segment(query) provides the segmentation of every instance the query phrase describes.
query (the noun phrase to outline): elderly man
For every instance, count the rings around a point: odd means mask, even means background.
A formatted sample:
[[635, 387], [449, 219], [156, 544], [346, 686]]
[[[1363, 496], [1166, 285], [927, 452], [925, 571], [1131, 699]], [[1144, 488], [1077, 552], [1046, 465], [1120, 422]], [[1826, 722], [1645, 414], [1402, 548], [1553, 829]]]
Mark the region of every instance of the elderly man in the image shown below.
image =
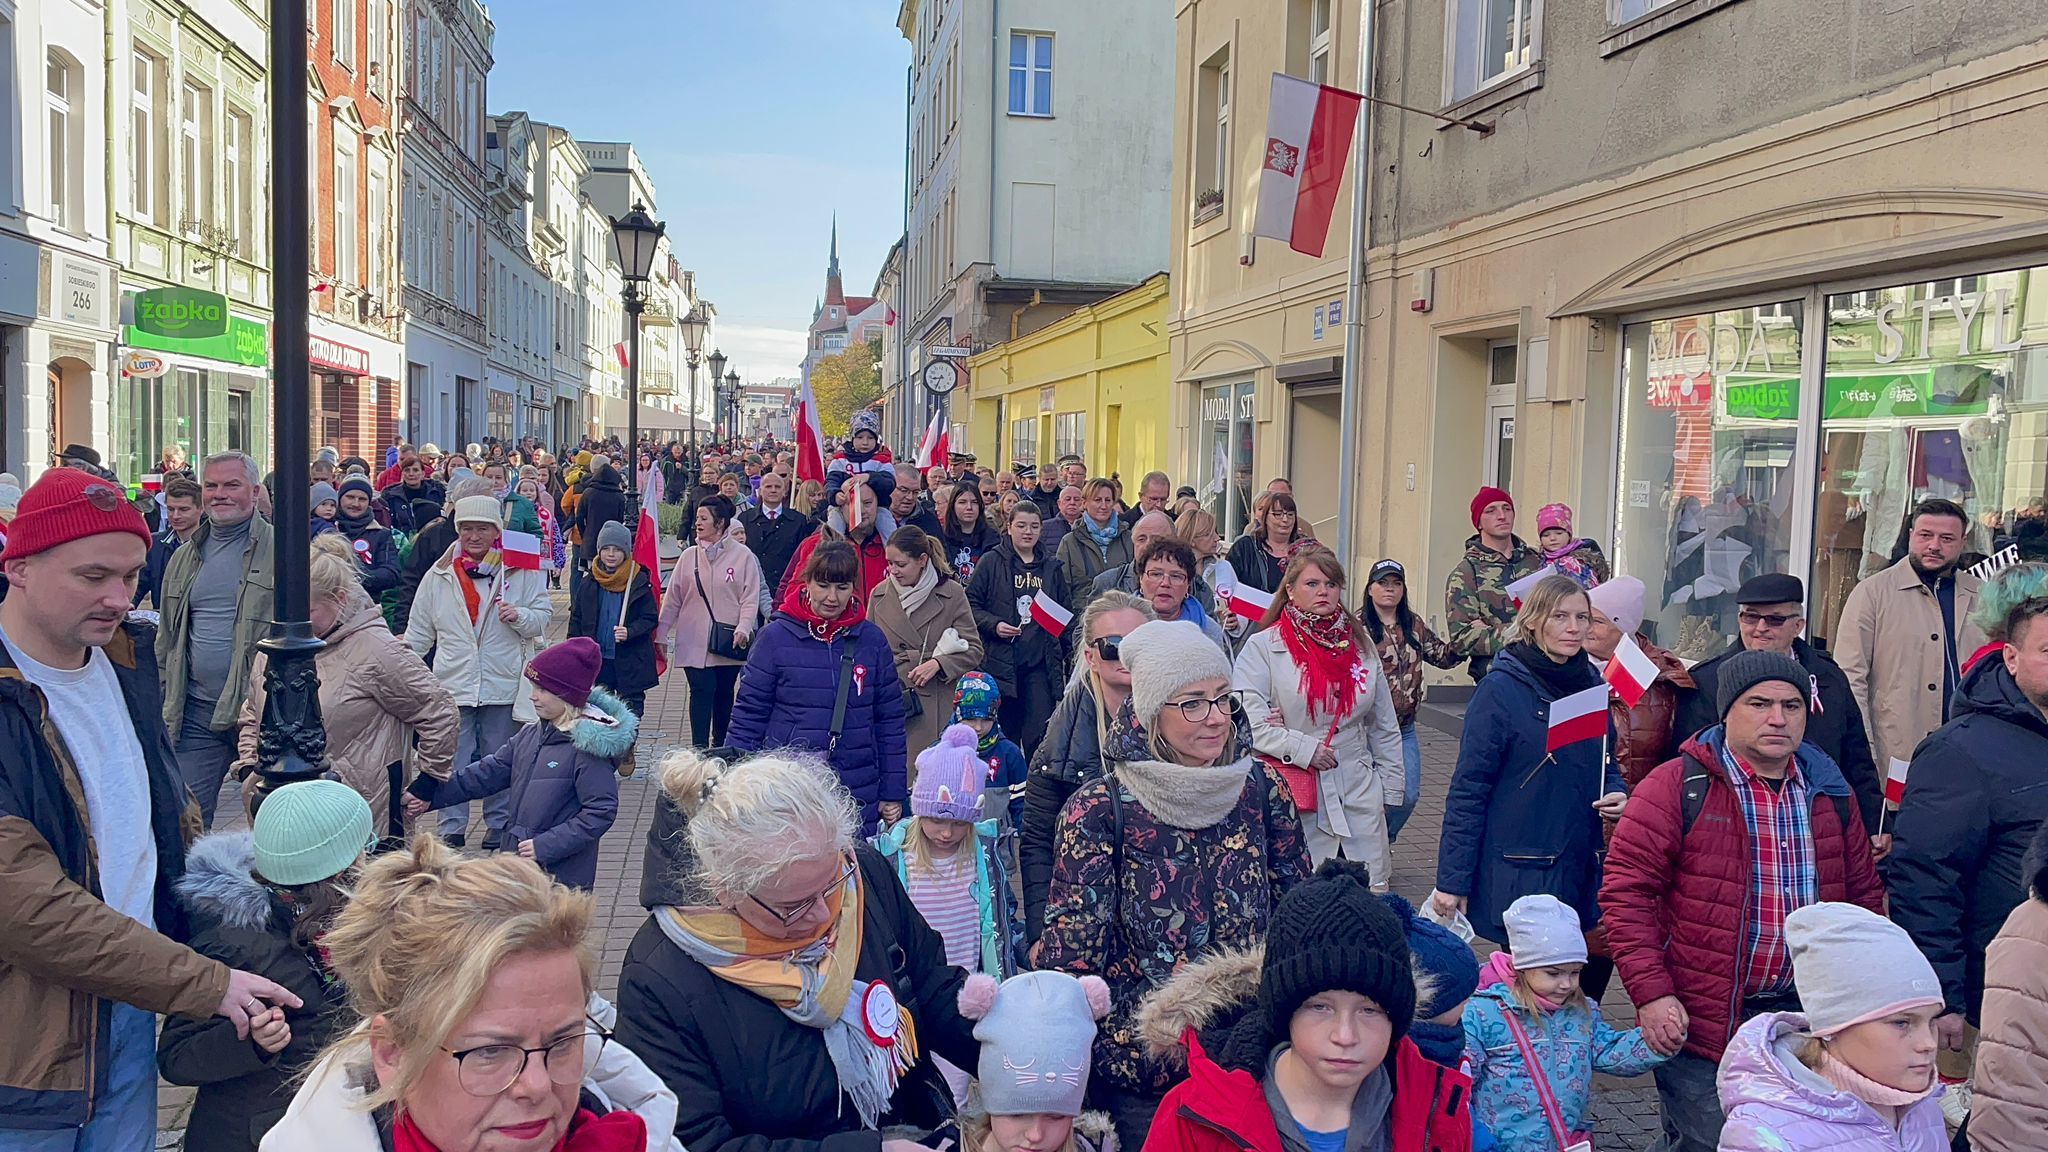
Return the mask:
[[778, 588], [797, 549], [816, 527], [816, 522], [798, 513], [787, 504], [789, 488], [788, 480], [778, 473], [771, 472], [762, 476], [758, 503], [742, 510], [737, 517], [744, 527], [747, 546], [755, 555], [760, 567], [763, 587]]
[[1123, 518], [1126, 524], [1134, 528], [1138, 520], [1148, 513], [1165, 510], [1172, 492], [1172, 481], [1163, 471], [1147, 472], [1140, 483], [1136, 504], [1124, 513]]
[[1719, 670], [1716, 706], [1722, 720], [1685, 743], [1679, 757], [1657, 767], [1635, 788], [1616, 828], [1604, 871], [1600, 901], [1608, 946], [1647, 1035], [1662, 1046], [1684, 1039], [1684, 1050], [1656, 1071], [1665, 1143], [1670, 1152], [1715, 1152], [1723, 1120], [1715, 1085], [1717, 1065], [1730, 1038], [1743, 1021], [1761, 1013], [1799, 1008], [1783, 926], [1788, 912], [1819, 902], [1853, 902], [1882, 915], [1883, 891], [1850, 787], [1833, 761], [1804, 740], [1809, 673], [1789, 656], [1768, 650], [1730, 655]]
[[1041, 491], [1034, 496], [1034, 501], [1040, 507], [1043, 521], [1043, 532], [1040, 547], [1055, 554], [1081, 514], [1082, 496], [1079, 488], [1069, 486], [1061, 488], [1049, 498]]
[[941, 526], [923, 488], [923, 479], [915, 465], [898, 462], [892, 467], [897, 481], [890, 498], [889, 508], [899, 527], [914, 524], [930, 536], [940, 536]]
[[187, 545], [177, 550], [166, 566], [159, 595], [161, 628], [156, 638], [156, 657], [163, 676], [163, 718], [175, 748], [180, 774], [199, 804], [204, 825], [210, 828], [227, 770], [237, 755], [236, 736], [251, 664], [272, 617], [275, 576], [272, 526], [256, 514], [260, 473], [254, 459], [237, 451], [207, 456], [200, 471], [206, 518]]
[[[1155, 510], [1139, 518], [1130, 531], [1135, 555], [1142, 556], [1147, 546], [1155, 540], [1175, 536], [1174, 522], [1164, 510]], [[1088, 600], [1107, 591], [1115, 590], [1135, 594], [1139, 593], [1141, 574], [1135, 561], [1102, 572], [1095, 577], [1091, 584]], [[1215, 602], [1213, 591], [1204, 579], [1197, 573], [1189, 595], [1205, 608], [1212, 608]]]

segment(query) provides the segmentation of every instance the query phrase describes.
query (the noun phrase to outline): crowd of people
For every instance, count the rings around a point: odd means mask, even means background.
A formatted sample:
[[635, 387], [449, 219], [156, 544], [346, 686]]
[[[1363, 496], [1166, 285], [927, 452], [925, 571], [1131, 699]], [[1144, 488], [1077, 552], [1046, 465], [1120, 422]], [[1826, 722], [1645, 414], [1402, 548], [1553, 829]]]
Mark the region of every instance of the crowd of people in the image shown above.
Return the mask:
[[[0, 1008], [0, 1152], [154, 1148], [158, 1078], [199, 1090], [182, 1138], [188, 1151], [649, 1152], [1182, 1152], [1574, 1152], [1590, 1148], [1596, 1074], [1655, 1077], [1665, 1152], [2037, 1148], [2048, 1087], [2048, 563], [1965, 571], [1969, 519], [1946, 499], [1913, 508], [1901, 558], [1854, 589], [1830, 649], [1805, 638], [1805, 587], [1792, 573], [1753, 573], [1726, 653], [1690, 665], [1651, 642], [1643, 587], [1552, 503], [1525, 544], [1509, 492], [1481, 489], [1435, 625], [1391, 556], [1352, 578], [1276, 479], [1227, 541], [1214, 504], [1154, 471], [1131, 488], [1069, 455], [1042, 470], [896, 460], [867, 412], [813, 460], [786, 444], [404, 444], [375, 462], [323, 449], [312, 463], [311, 620], [327, 749], [324, 778], [264, 791], [265, 634], [277, 603], [273, 476], [244, 454], [165, 458], [161, 486], [128, 491], [79, 445], [26, 489], [0, 474]], [[661, 762], [639, 898], [648, 911], [606, 1001], [588, 936], [594, 891], [615, 890], [620, 780], [640, 773], [648, 693], [681, 670], [690, 721]], [[1392, 846], [1423, 801], [1419, 719], [1430, 669], [1464, 669], [1472, 684], [1427, 898], [1396, 896]], [[666, 552], [645, 546], [638, 492], [665, 506]], [[1602, 1016], [1617, 977], [1635, 1026]]]

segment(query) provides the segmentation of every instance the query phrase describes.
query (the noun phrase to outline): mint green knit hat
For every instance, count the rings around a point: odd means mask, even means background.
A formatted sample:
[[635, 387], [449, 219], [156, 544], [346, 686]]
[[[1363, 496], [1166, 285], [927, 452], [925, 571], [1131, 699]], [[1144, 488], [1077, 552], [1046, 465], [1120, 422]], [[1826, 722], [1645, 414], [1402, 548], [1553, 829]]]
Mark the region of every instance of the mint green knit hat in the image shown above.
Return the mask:
[[295, 887], [330, 879], [348, 870], [376, 842], [371, 809], [363, 797], [344, 783], [324, 779], [289, 784], [266, 797], [253, 822], [254, 866], [259, 876], [277, 886]]

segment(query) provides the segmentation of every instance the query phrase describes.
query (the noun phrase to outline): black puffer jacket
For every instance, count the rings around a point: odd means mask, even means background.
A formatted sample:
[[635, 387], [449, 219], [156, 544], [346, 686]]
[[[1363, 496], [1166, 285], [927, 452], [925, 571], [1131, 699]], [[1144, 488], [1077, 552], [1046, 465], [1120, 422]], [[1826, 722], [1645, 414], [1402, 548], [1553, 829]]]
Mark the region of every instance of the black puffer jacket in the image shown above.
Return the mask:
[[1941, 978], [1946, 1005], [1976, 1022], [1982, 998], [1985, 950], [2014, 908], [2028, 896], [2024, 859], [2031, 841], [2048, 816], [2048, 718], [2021, 691], [2001, 659], [1982, 660], [1959, 684], [1952, 703], [1953, 718], [1921, 743], [1915, 752], [1901, 809], [1891, 827], [1895, 843], [1886, 867], [1892, 919], [1907, 930]]
[[621, 478], [616, 468], [608, 460], [599, 464], [595, 473], [584, 482], [577, 512], [584, 554], [593, 555], [598, 534], [606, 522], [618, 522], [630, 527], [637, 521], [629, 521]]
[[1034, 623], [1023, 624], [1021, 635], [1005, 639], [995, 630], [999, 624], [1019, 625], [1025, 616], [1019, 603], [1031, 601], [1040, 590], [1065, 607], [1066, 588], [1060, 561], [1050, 551], [1039, 547], [1035, 560], [1027, 564], [1007, 540], [983, 555], [967, 588], [968, 602], [985, 649], [982, 669], [995, 679], [1005, 698], [1016, 695], [1018, 669], [1046, 668], [1055, 683], [1063, 678], [1066, 664], [1063, 640]]
[[[862, 1131], [859, 1115], [843, 1098], [822, 1032], [791, 1021], [771, 1002], [719, 977], [683, 952], [651, 918], [630, 944], [620, 977], [617, 1038], [643, 1060], [679, 1098], [675, 1136], [694, 1152], [876, 1152], [879, 1134]], [[944, 943], [915, 911], [889, 863], [864, 843], [856, 849], [864, 890], [864, 924], [856, 980], [885, 982], [915, 1027], [921, 1057], [899, 1084], [882, 1124], [932, 1130], [952, 1116], [951, 1095], [932, 1058], [936, 1054], [961, 1067], [973, 1067], [980, 1055], [970, 1022], [959, 1015], [956, 1001], [967, 974], [945, 963]]]
[[1096, 697], [1085, 679], [1071, 686], [1053, 712], [1043, 739], [1031, 762], [1026, 786], [1019, 849], [1026, 919], [1026, 944], [1034, 943], [1040, 938], [1053, 868], [1055, 827], [1062, 807], [1078, 788], [1103, 773]]

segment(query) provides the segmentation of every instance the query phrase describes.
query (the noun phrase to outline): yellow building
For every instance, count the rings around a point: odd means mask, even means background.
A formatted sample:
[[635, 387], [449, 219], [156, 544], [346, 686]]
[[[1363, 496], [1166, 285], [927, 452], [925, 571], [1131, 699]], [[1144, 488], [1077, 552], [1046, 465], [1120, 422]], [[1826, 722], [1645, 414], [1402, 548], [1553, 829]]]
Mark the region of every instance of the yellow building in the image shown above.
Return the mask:
[[1004, 469], [1023, 462], [1043, 466], [1068, 453], [1080, 454], [1094, 475], [1119, 475], [1129, 484], [1148, 471], [1166, 468], [1169, 454], [1171, 391], [1167, 331], [1168, 276], [1161, 272], [1132, 289], [1078, 311], [1037, 332], [995, 346], [970, 359], [954, 418], [969, 428], [968, 446], [981, 464]]

